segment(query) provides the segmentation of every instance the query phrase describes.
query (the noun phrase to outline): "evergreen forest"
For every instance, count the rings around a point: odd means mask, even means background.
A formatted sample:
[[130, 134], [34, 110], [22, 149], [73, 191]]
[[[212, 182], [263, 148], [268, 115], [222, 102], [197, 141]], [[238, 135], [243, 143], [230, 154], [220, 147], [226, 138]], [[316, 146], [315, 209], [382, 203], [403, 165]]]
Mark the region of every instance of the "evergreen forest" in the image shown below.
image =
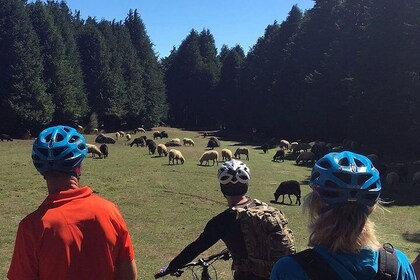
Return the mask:
[[124, 21], [110, 21], [93, 18], [81, 19], [79, 11], [71, 11], [65, 2], [49, 1], [0, 0], [0, 132], [19, 137], [29, 130], [33, 136], [48, 124], [83, 125], [87, 130], [99, 127], [108, 131], [162, 125], [198, 130], [220, 129], [228, 135], [257, 133], [266, 139], [277, 138], [307, 141], [319, 140], [338, 143], [350, 138], [376, 150], [420, 155], [420, 0], [314, 0], [314, 7], [305, 11], [293, 6], [284, 22], [274, 22], [268, 25], [251, 49], [245, 50], [240, 46], [216, 48], [215, 39], [209, 29], [192, 30], [167, 57], [159, 58], [154, 50], [153, 38], [149, 38], [139, 10], [129, 10]]

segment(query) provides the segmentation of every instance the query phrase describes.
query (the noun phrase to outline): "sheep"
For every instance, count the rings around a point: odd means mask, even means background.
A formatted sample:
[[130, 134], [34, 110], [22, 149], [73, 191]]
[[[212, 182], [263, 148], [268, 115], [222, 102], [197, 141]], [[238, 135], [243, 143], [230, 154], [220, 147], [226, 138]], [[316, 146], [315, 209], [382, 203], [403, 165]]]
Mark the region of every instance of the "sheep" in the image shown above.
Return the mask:
[[286, 139], [285, 141], [284, 139], [280, 141], [279, 146], [280, 148], [284, 149], [288, 149], [290, 148], [290, 144]]
[[309, 144], [307, 143], [300, 143], [293, 148], [293, 153], [297, 153], [301, 151], [299, 150], [304, 150], [302, 151], [307, 152], [307, 150], [311, 148]]
[[273, 161], [278, 161], [276, 160], [284, 162], [285, 155], [285, 151], [282, 149], [278, 150], [277, 150], [275, 155], [273, 157]]
[[9, 141], [13, 141], [13, 139], [11, 138], [12, 137], [6, 134], [0, 134], [0, 139], [3, 143], [3, 140]]
[[296, 165], [299, 165], [300, 162], [308, 163], [310, 160], [313, 164], [315, 161], [315, 154], [312, 152], [303, 152], [299, 154], [299, 155], [296, 159]]
[[160, 134], [160, 138], [162, 139], [163, 138], [168, 138], [169, 137], [167, 132], [166, 131], [162, 131]]
[[159, 131], [155, 131], [153, 134], [153, 139], [161, 138], [161, 133]]
[[128, 132], [126, 135], [127, 142], [128, 141], [132, 140], [131, 139], [131, 136]]
[[315, 141], [311, 146], [311, 150], [309, 150], [315, 154], [315, 159], [317, 160], [321, 158], [327, 154], [328, 153], [328, 149], [326, 145], [326, 142], [320, 141]]
[[233, 156], [232, 155], [232, 151], [226, 148], [224, 150], [223, 148], [221, 152], [222, 158], [222, 160], [225, 161], [231, 160]]
[[131, 142], [130, 147], [131, 147], [136, 144], [138, 148], [139, 144], [142, 148], [143, 147], [145, 146], [145, 142], [144, 138], [140, 137], [138, 138], [136, 138]]
[[123, 131], [119, 131], [120, 137], [124, 137], [125, 136], [125, 132]]
[[157, 151], [159, 155], [160, 156], [164, 155], [166, 157], [168, 153], [167, 148], [164, 144], [158, 144], [157, 149]]
[[281, 182], [274, 194], [275, 202], [277, 202], [280, 195], [282, 195], [283, 199], [281, 203], [284, 203], [284, 195], [287, 194], [289, 198], [290, 202], [292, 205], [292, 201], [290, 195], [294, 195], [296, 196], [296, 200], [295, 204], [297, 204], [301, 205], [301, 199], [300, 201], [301, 195], [300, 183], [294, 180], [290, 180], [288, 181]]
[[203, 153], [199, 160], [201, 166], [202, 164], [203, 166], [203, 162], [206, 161], [206, 165], [209, 165], [209, 161], [212, 160], [213, 160], [213, 167], [214, 165], [215, 161], [218, 166], [218, 158], [219, 156], [217, 151], [207, 151]]
[[99, 148], [102, 153], [104, 158], [108, 157], [109, 153], [108, 147], [105, 143], [103, 144], [99, 147]]
[[194, 146], [195, 144], [193, 140], [189, 138], [183, 138], [183, 145], [186, 146], [187, 146], [187, 144], [191, 146]]
[[156, 149], [157, 145], [156, 144], [152, 139], [151, 141], [147, 142], [147, 146], [149, 150], [149, 154], [155, 154]]
[[122, 137], [120, 133], [118, 132], [116, 132], [115, 135], [115, 139], [117, 140], [121, 137]]
[[412, 180], [412, 185], [416, 187], [420, 187], [420, 171], [416, 171], [418, 172], [414, 173]]
[[95, 145], [91, 144], [86, 144], [86, 145], [88, 149], [88, 153], [92, 153], [91, 154], [93, 158], [95, 154], [99, 156], [101, 158], [103, 155], [99, 148]]
[[292, 142], [289, 147], [289, 152], [291, 152], [300, 144], [297, 142]]
[[93, 129], [92, 133], [96, 135], [99, 135], [99, 131], [96, 127], [95, 129]]
[[393, 171], [391, 172], [389, 172], [386, 176], [386, 181], [387, 185], [393, 188], [396, 188], [399, 183], [399, 177], [397, 173]]
[[97, 136], [95, 140], [95, 143], [99, 143], [114, 144], [117, 142], [112, 138], [102, 134], [101, 134]]
[[175, 141], [173, 141], [172, 140], [167, 142], [164, 144], [168, 147], [178, 147], [183, 145], [179, 142]]
[[172, 149], [168, 152], [169, 164], [170, 166], [172, 160], [172, 164], [175, 164], [175, 159], [178, 165], [180, 163], [177, 161], [181, 161], [181, 164], [184, 164], [185, 160], [182, 154], [179, 150]]
[[269, 145], [266, 143], [264, 143], [261, 147], [264, 153], [267, 153], [269, 148]]
[[145, 129], [140, 127], [139, 128], [135, 128], [134, 130], [134, 134], [136, 134], [138, 132], [146, 133]]
[[220, 141], [215, 137], [210, 137], [208, 142], [207, 147], [212, 148], [210, 149], [214, 149], [216, 147], [220, 147]]
[[180, 139], [178, 138], [174, 138], [169, 141], [172, 142], [181, 143]]
[[249, 160], [249, 149], [244, 147], [240, 147], [242, 148], [237, 148], [234, 154], [235, 159], [236, 158], [239, 158], [240, 160], [240, 155], [242, 154], [246, 155], [246, 159]]

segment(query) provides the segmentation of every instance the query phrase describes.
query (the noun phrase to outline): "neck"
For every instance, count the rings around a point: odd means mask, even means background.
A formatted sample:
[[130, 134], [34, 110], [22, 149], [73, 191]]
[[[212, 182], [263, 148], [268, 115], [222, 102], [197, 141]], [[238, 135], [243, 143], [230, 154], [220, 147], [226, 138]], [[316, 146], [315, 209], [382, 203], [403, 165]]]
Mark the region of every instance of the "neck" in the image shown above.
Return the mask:
[[77, 178], [71, 175], [63, 173], [55, 172], [53, 173], [49, 173], [44, 176], [45, 179], [47, 184], [49, 194], [53, 194], [62, 191], [79, 188], [79, 183]]
[[244, 203], [248, 201], [248, 198], [246, 196], [242, 195], [243, 196], [226, 196], [227, 201], [229, 206], [233, 206], [235, 205]]

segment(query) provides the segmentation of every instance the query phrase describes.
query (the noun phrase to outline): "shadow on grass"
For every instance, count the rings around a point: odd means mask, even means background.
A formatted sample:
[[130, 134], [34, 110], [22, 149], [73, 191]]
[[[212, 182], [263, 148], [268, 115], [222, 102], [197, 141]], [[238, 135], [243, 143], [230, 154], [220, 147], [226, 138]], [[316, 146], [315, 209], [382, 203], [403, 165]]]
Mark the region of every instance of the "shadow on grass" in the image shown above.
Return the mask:
[[387, 186], [383, 184], [382, 187], [381, 198], [386, 202], [388, 202], [384, 204], [385, 207], [400, 206], [413, 206], [420, 205], [420, 199], [419, 201], [420, 193], [420, 188], [416, 188], [409, 184], [400, 184], [397, 189], [391, 189]]
[[[403, 233], [402, 236], [404, 239], [410, 242], [416, 243], [420, 243], [420, 232], [416, 233]], [[418, 250], [419, 252], [420, 250], [420, 249]]]
[[281, 202], [277, 201], [277, 202], [274, 200], [270, 200], [270, 203], [275, 204], [289, 206], [301, 206], [297, 204], [295, 204], [292, 200], [292, 203]]

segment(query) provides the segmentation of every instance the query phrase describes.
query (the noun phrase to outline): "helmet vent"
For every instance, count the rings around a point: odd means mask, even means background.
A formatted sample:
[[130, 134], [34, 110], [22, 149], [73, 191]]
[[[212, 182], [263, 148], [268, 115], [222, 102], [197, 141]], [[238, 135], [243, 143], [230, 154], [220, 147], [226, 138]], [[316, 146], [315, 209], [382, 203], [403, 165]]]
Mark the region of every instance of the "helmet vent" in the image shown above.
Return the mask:
[[331, 188], [338, 188], [339, 190], [340, 186], [334, 182], [330, 180], [326, 180], [325, 182], [325, 186]]
[[356, 159], [354, 159], [355, 163], [356, 163], [357, 167], [365, 167], [365, 163], [364, 165], [360, 160]]
[[33, 154], [32, 157], [33, 160], [40, 160], [39, 156], [35, 154]]
[[347, 158], [343, 158], [339, 160], [338, 164], [342, 166], [349, 166], [349, 162]]
[[331, 167], [331, 165], [329, 161], [325, 160], [325, 161], [320, 162], [322, 163], [318, 163], [318, 165], [326, 169], [332, 168]]
[[347, 184], [350, 184], [351, 182], [351, 175], [349, 174], [337, 172], [334, 172], [333, 174], [334, 176]]
[[371, 185], [366, 189], [369, 190], [376, 189], [377, 187], [375, 183]]
[[38, 148], [38, 150], [44, 157], [48, 157], [48, 150], [44, 148]]
[[56, 157], [62, 153], [66, 148], [64, 147], [60, 147], [53, 149], [53, 153], [54, 157]]
[[67, 127], [63, 127], [63, 131], [64, 129], [68, 134], [70, 131], [71, 130]]
[[78, 149], [81, 150], [87, 149], [85, 148], [87, 147], [83, 144], [79, 144], [81, 145], [78, 145]]
[[311, 181], [313, 181], [317, 179], [320, 175], [320, 173], [316, 171], [311, 175]]
[[228, 176], [223, 176], [219, 179], [223, 181], [226, 180], [230, 179], [230, 177]]
[[362, 174], [357, 177], [357, 181], [358, 185], [362, 185], [363, 184], [371, 178], [372, 178], [372, 175], [370, 174]]
[[60, 142], [60, 141], [64, 140], [64, 136], [62, 134], [58, 133], [56, 137], [56, 142]]
[[48, 134], [45, 138], [45, 142], [48, 143], [46, 142], [50, 142], [52, 135], [53, 134]]
[[65, 155], [64, 158], [65, 159], [69, 159], [75, 156], [74, 155], [73, 153], [69, 153]]
[[69, 139], [69, 143], [73, 143], [79, 140], [81, 138], [77, 136], [72, 136], [70, 140]]

